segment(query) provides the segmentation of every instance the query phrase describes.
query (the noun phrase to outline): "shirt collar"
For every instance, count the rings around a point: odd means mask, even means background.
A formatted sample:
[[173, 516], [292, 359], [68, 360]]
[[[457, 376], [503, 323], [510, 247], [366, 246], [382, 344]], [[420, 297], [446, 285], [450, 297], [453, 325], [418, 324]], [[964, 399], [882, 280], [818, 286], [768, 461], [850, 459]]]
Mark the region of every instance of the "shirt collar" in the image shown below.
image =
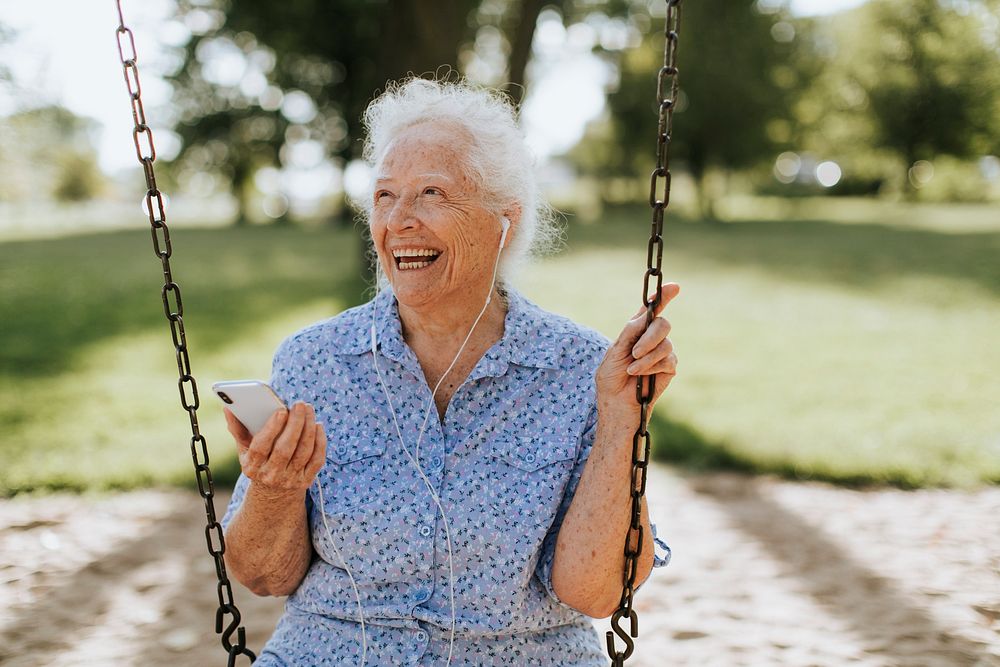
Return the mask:
[[553, 316], [547, 313], [512, 288], [507, 288], [508, 311], [505, 320], [505, 329], [502, 339], [483, 357], [490, 358], [493, 354], [498, 361], [537, 368], [558, 369], [563, 350], [561, 345], [562, 339], [554, 325]]
[[[503, 337], [487, 351], [470, 375], [470, 381], [485, 376], [499, 376], [506, 372], [509, 363], [538, 368], [557, 369], [562, 352], [561, 341], [549, 320], [553, 317], [510, 287], [505, 291], [508, 306]], [[338, 346], [337, 354], [362, 354], [371, 351], [371, 334], [373, 313], [378, 347], [382, 354], [415, 372], [419, 371], [419, 365], [413, 353], [403, 339], [398, 311], [398, 302], [390, 288], [384, 288], [368, 303], [352, 312], [354, 316], [347, 319], [341, 332], [343, 344]]]

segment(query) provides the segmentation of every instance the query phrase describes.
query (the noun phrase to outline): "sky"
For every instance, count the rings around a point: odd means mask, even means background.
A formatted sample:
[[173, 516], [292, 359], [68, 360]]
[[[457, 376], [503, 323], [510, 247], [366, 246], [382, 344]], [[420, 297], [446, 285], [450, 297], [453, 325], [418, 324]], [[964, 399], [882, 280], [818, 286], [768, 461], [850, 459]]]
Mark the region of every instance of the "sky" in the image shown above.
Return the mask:
[[[44, 104], [60, 104], [75, 112], [98, 122], [97, 143], [100, 164], [105, 171], [113, 171], [136, 164], [131, 135], [132, 120], [115, 41], [117, 15], [113, 0], [0, 0], [0, 22], [16, 30], [15, 42], [0, 49], [0, 62], [10, 68], [21, 87], [14, 95], [0, 93], [0, 115], [22, 108]], [[607, 75], [599, 61], [590, 55], [587, 39], [553, 26], [536, 34], [535, 80], [525, 104], [523, 115], [527, 137], [535, 152], [544, 157], [569, 148], [579, 139], [586, 123], [600, 113], [603, 106], [602, 83]], [[164, 68], [165, 52], [160, 44], [183, 38], [183, 31], [165, 29], [164, 21], [174, 5], [171, 0], [124, 0], [125, 19], [135, 33], [145, 109], [151, 118], [159, 156], [169, 157], [174, 145], [168, 132], [158, 130], [152, 110], [169, 101], [170, 90], [155, 74]], [[791, 11], [804, 15], [831, 13], [861, 4], [866, 0], [792, 0]]]

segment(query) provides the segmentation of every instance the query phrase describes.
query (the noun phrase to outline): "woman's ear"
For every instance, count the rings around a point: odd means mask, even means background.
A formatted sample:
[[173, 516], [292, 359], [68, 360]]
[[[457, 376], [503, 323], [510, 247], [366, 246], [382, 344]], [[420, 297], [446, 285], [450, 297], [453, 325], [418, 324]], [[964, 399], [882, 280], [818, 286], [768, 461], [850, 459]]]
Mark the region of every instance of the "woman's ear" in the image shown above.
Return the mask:
[[504, 229], [503, 234], [504, 241], [503, 246], [505, 247], [510, 245], [510, 242], [515, 235], [520, 221], [521, 213], [521, 208], [520, 204], [514, 202], [504, 210], [500, 220], [506, 220], [508, 224]]
[[502, 215], [510, 221], [512, 227], [516, 227], [520, 220], [521, 214], [521, 208], [520, 204], [516, 202], [512, 202], [503, 212]]

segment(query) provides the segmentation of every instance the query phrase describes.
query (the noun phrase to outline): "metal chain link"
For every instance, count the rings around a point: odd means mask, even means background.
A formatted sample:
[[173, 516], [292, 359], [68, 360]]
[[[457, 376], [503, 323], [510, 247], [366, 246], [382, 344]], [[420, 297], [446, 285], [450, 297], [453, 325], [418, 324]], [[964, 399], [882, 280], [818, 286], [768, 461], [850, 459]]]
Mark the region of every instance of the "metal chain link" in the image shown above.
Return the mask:
[[[218, 581], [217, 590], [219, 605], [216, 615], [215, 632], [221, 635], [221, 642], [228, 654], [228, 667], [233, 667], [239, 655], [247, 656], [251, 664], [256, 660], [255, 654], [246, 647], [246, 630], [241, 625], [241, 615], [234, 601], [232, 587], [227, 575], [224, 561], [225, 545], [222, 528], [217, 519], [214, 503], [214, 488], [206, 439], [200, 432], [196, 411], [200, 405], [197, 384], [192, 373], [183, 318], [183, 307], [180, 287], [173, 279], [169, 260], [172, 254], [172, 247], [166, 219], [163, 194], [157, 189], [153, 165], [156, 155], [152, 131], [147, 122], [141, 98], [141, 87], [133, 32], [125, 24], [120, 0], [115, 0], [119, 19], [116, 35], [119, 54], [130, 99], [134, 125], [132, 134], [138, 160], [143, 168], [147, 189], [145, 201], [150, 223], [154, 253], [161, 263], [164, 279], [161, 295], [165, 315], [168, 321], [179, 373], [178, 388], [182, 407], [188, 413], [192, 432], [191, 451], [199, 493], [204, 500], [207, 519], [205, 534], [208, 550], [214, 560]], [[235, 632], [235, 643], [230, 640]], [[226, 617], [232, 617], [227, 624]]]
[[[649, 204], [652, 210], [652, 224], [647, 249], [647, 268], [644, 276], [642, 299], [646, 309], [646, 328], [651, 324], [661, 303], [663, 240], [662, 236], [664, 213], [669, 203], [671, 176], [669, 168], [669, 151], [672, 135], [672, 123], [678, 89], [678, 71], [676, 59], [681, 16], [681, 0], [666, 0], [664, 63], [658, 73], [656, 92], [658, 116], [656, 166], [650, 177]], [[618, 609], [611, 616], [612, 630], [606, 632], [607, 648], [613, 667], [621, 667], [634, 651], [633, 638], [638, 637], [638, 617], [632, 605], [638, 567], [638, 560], [643, 548], [644, 529], [641, 523], [641, 505], [646, 487], [646, 477], [651, 444], [648, 422], [650, 408], [655, 392], [655, 375], [637, 377], [636, 398], [640, 408], [639, 424], [633, 436], [631, 487], [631, 519], [624, 549], [625, 561], [623, 576], [623, 590]], [[625, 648], [619, 652], [615, 645], [615, 634], [624, 642]], [[629, 621], [628, 632], [620, 625], [626, 617]]]

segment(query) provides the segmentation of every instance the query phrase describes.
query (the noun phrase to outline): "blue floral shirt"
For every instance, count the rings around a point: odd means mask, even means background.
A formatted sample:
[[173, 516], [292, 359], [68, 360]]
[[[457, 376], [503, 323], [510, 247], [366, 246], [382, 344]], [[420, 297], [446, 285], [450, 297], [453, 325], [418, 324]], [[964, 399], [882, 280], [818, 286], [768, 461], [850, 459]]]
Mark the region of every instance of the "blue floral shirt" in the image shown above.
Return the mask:
[[[327, 461], [310, 490], [306, 502], [315, 556], [303, 581], [286, 602], [285, 612], [256, 665], [324, 665], [361, 664], [361, 636], [357, 602], [344, 562], [354, 575], [363, 609], [367, 638], [366, 665], [444, 665], [451, 624], [448, 549], [442, 516], [422, 480], [402, 450], [385, 395], [373, 365], [371, 331], [374, 308], [379, 367], [411, 455], [432, 394], [416, 357], [403, 340], [395, 297], [387, 288], [370, 302], [311, 325], [286, 338], [275, 352], [271, 385], [288, 406], [299, 400], [311, 403], [328, 436]], [[452, 542], [456, 623], [452, 664], [517, 664], [606, 665], [607, 659], [589, 618], [560, 601], [552, 588], [551, 575], [556, 538], [590, 452], [596, 429], [594, 374], [609, 343], [601, 334], [545, 311], [510, 289], [504, 335], [482, 358], [453, 395], [442, 423], [432, 407], [417, 459], [439, 497], [447, 518]], [[222, 524], [225, 528], [241, 504], [250, 481], [241, 474]], [[670, 550], [656, 535], [655, 568], [668, 564]], [[328, 537], [321, 510], [331, 530]]]

